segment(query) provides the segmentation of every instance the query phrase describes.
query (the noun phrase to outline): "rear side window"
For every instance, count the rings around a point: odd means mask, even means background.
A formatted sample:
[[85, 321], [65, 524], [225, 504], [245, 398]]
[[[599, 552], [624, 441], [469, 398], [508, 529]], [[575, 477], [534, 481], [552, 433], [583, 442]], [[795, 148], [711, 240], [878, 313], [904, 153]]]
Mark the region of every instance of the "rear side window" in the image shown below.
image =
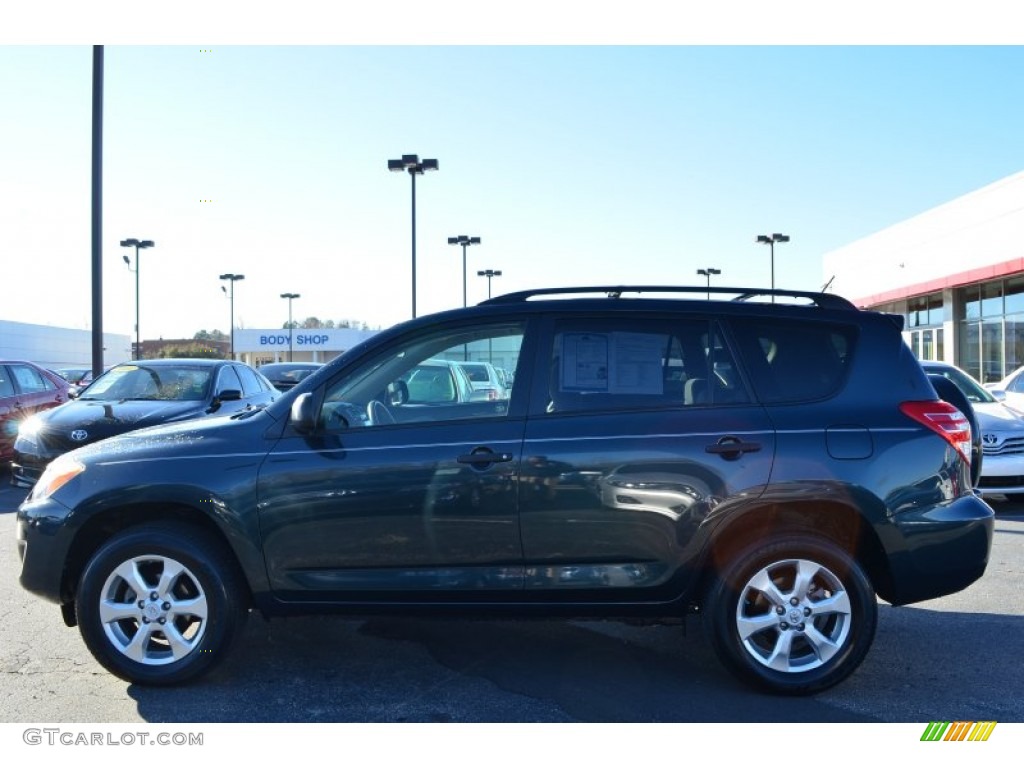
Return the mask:
[[570, 318], [556, 323], [548, 377], [548, 413], [628, 410], [640, 408], [669, 408], [748, 402], [749, 398], [736, 371], [732, 355], [723, 343], [715, 325], [709, 319], [693, 318], [638, 319], [624, 318]]
[[857, 335], [857, 328], [849, 325], [758, 317], [754, 318], [731, 318], [730, 323], [757, 396], [764, 403], [798, 402], [824, 399], [836, 393], [844, 382]]

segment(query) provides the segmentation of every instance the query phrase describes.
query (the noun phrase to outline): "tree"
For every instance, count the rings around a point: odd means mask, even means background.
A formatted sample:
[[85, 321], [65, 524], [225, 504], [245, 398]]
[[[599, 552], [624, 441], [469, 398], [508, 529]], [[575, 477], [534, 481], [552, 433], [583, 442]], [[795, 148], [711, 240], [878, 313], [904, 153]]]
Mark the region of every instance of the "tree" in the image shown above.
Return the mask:
[[158, 355], [161, 358], [207, 358], [220, 359], [224, 357], [222, 353], [218, 348], [205, 345], [200, 341], [191, 343], [167, 345], [160, 349]]
[[192, 339], [199, 341], [224, 341], [228, 340], [228, 335], [216, 329], [208, 332], [204, 329], [195, 333]]

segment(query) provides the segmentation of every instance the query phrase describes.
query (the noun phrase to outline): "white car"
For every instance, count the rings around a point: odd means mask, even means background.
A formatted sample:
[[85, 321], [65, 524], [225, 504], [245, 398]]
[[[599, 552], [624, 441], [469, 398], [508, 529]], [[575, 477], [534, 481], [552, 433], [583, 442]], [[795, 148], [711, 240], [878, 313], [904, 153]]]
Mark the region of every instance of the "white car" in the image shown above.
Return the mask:
[[[1015, 501], [1024, 501], [1024, 391], [1013, 401], [1008, 391], [1005, 400], [1000, 396], [1001, 384], [1014, 378], [1024, 369], [1020, 369], [1002, 382], [984, 387], [962, 369], [947, 363], [922, 360], [922, 367], [928, 374], [939, 374], [954, 382], [964, 393], [975, 411], [981, 433], [982, 452], [981, 475], [977, 489], [983, 496], [1004, 495]], [[1020, 377], [1020, 383], [1024, 389], [1024, 377]], [[1019, 403], [1020, 411], [1013, 403]]]
[[1004, 400], [1008, 405], [1024, 413], [1024, 365], [1016, 369], [999, 381], [984, 384], [984, 388], [995, 395], [997, 399]]

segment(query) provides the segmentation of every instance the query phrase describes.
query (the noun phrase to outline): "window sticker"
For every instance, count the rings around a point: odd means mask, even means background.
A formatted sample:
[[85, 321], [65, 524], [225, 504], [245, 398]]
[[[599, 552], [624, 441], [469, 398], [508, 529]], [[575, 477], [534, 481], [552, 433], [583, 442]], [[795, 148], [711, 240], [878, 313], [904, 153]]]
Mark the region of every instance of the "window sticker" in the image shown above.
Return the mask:
[[562, 335], [561, 356], [561, 387], [562, 391], [597, 392], [616, 394], [663, 394], [662, 356], [665, 345], [662, 335], [622, 332], [605, 333], [566, 333]]

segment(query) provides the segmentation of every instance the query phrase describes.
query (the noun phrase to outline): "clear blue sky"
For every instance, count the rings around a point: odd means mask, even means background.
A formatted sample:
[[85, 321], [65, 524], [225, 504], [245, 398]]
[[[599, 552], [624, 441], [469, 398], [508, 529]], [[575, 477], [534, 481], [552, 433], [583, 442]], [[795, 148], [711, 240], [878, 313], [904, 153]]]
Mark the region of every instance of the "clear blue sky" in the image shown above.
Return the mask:
[[[229, 307], [217, 275], [228, 271], [247, 275], [236, 287], [235, 316], [240, 328], [280, 327], [288, 318], [283, 292], [295, 292], [294, 315], [386, 326], [410, 316], [410, 179], [387, 171], [387, 160], [408, 152], [439, 160], [440, 171], [417, 178], [418, 314], [462, 305], [462, 250], [447, 244], [448, 235], [480, 235], [483, 244], [468, 249], [470, 304], [487, 297], [478, 269], [501, 269], [494, 293], [539, 286], [603, 283], [705, 284], [697, 268], [721, 268], [715, 285], [769, 285], [769, 252], [754, 236], [782, 231], [793, 240], [774, 249], [777, 286], [817, 290], [828, 278], [820, 267], [822, 254], [1022, 169], [1024, 47], [671, 46], [462, 46], [224, 45], [202, 40], [194, 44], [105, 46], [104, 330], [134, 335], [135, 279], [122, 260], [121, 238], [155, 239], [140, 261], [142, 338], [192, 336], [198, 329], [228, 329]], [[5, 289], [1, 319], [85, 328], [90, 324], [90, 152], [92, 48], [88, 45], [6, 45], [0, 47], [0, 239]]]

